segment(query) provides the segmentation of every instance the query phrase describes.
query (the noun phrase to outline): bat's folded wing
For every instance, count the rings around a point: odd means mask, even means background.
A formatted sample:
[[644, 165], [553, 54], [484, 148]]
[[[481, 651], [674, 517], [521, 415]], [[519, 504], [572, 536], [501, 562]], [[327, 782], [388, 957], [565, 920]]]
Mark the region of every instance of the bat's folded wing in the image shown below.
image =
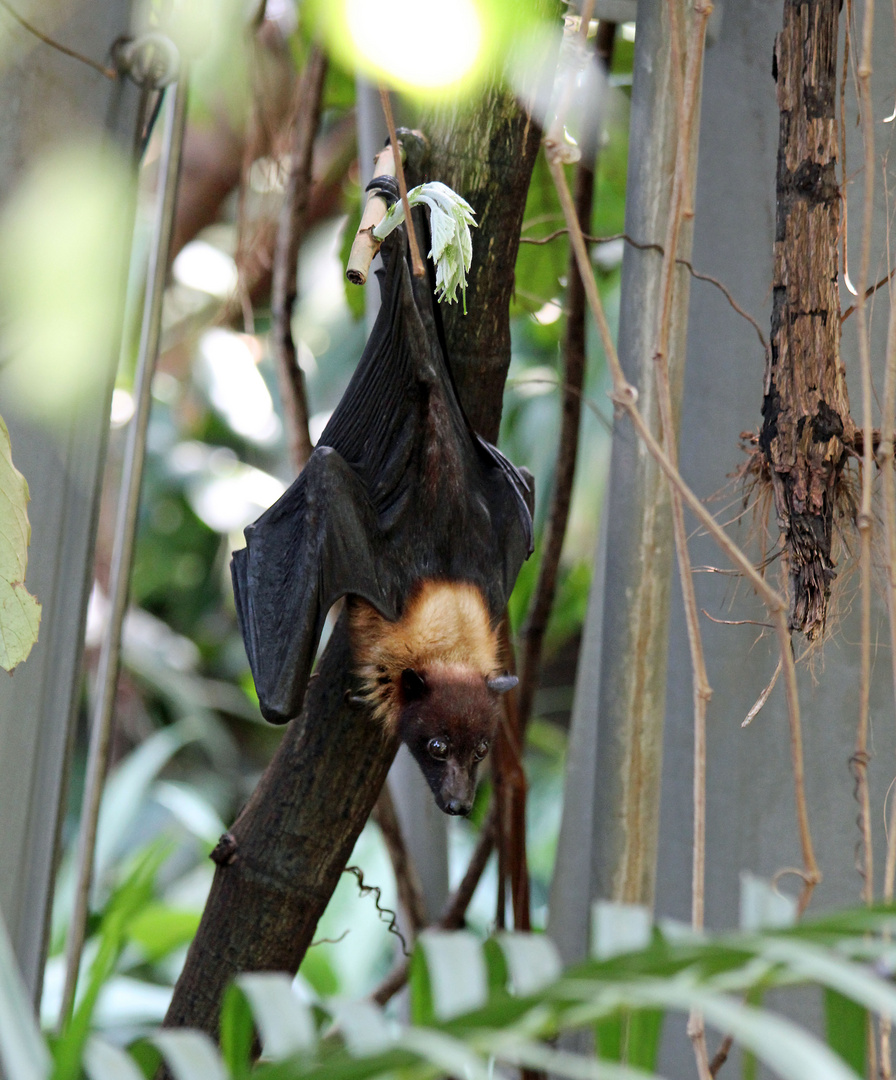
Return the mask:
[[534, 543], [532, 515], [534, 506], [534, 481], [528, 470], [519, 468], [511, 462], [494, 446], [477, 435], [475, 439], [480, 458], [486, 463], [490, 484], [489, 503], [491, 507], [491, 520], [495, 584], [501, 587], [500, 595], [491, 594], [501, 609], [508, 600], [521, 566], [532, 554]]
[[247, 547], [233, 554], [232, 571], [237, 613], [264, 717], [273, 723], [284, 723], [299, 713], [327, 613], [334, 602], [349, 592], [366, 598], [389, 618], [397, 618], [396, 598], [382, 563], [377, 514], [359, 477], [332, 448], [319, 445], [300, 476], [276, 504], [246, 530]]

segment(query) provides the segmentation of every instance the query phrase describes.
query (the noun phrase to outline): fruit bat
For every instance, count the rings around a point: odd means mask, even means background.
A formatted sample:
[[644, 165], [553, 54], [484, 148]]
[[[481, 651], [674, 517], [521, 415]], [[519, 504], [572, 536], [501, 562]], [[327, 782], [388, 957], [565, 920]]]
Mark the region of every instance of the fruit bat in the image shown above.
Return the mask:
[[430, 280], [410, 274], [403, 225], [384, 241], [380, 312], [354, 375], [302, 473], [280, 499], [245, 531], [246, 547], [233, 555], [232, 570], [237, 613], [264, 717], [277, 724], [298, 715], [327, 612], [336, 601], [347, 596], [350, 639], [359, 688], [353, 700], [367, 703], [376, 720], [406, 743], [419, 764], [443, 812], [468, 814], [475, 792], [477, 769], [497, 731], [501, 694], [517, 683], [506, 671], [497, 632], [520, 566], [532, 551], [532, 479], [473, 431], [459, 400], [437, 323]]

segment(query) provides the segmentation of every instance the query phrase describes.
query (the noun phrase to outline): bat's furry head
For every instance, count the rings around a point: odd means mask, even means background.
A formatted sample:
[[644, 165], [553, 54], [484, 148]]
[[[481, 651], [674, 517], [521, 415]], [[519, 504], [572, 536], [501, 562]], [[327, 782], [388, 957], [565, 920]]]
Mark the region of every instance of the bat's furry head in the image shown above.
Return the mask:
[[500, 694], [516, 685], [516, 678], [508, 675], [487, 679], [471, 668], [454, 665], [434, 665], [424, 671], [408, 668], [402, 671], [398, 691], [400, 701], [398, 732], [419, 764], [441, 810], [451, 815], [467, 815], [472, 808], [477, 785], [478, 766], [486, 755], [495, 737], [500, 719]]
[[478, 766], [493, 742], [500, 716], [500, 695], [516, 684], [516, 677], [504, 674], [499, 642], [480, 589], [470, 583], [424, 580], [409, 599], [401, 619], [392, 623], [361, 598], [350, 599], [350, 628], [357, 675], [361, 682], [360, 699], [369, 703], [372, 713], [385, 729], [400, 736], [419, 763], [441, 809], [450, 814], [469, 814], [475, 793]]

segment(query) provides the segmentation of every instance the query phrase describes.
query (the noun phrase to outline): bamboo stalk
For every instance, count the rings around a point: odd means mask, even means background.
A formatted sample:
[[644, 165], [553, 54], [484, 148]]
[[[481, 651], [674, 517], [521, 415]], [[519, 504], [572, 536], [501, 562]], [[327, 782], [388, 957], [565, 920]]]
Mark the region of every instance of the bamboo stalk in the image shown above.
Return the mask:
[[[346, 276], [353, 284], [362, 285], [366, 283], [371, 262], [378, 252], [382, 242], [373, 236], [373, 230], [383, 219], [388, 209], [388, 203], [378, 191], [370, 191], [346, 267]], [[396, 177], [396, 161], [394, 144], [389, 144], [376, 156], [373, 177], [387, 176]]]
[[[637, 406], [638, 392], [625, 377], [596, 285], [562, 165], [548, 157], [548, 164], [570, 234], [591, 311], [599, 330], [613, 384], [610, 396], [616, 406], [627, 414], [636, 432], [665, 475], [681, 494], [684, 502], [734, 565], [754, 588], [780, 626], [786, 624], [787, 601], [761, 574], [738, 545], [732, 540], [682, 478], [678, 470], [654, 436]], [[799, 766], [794, 772], [798, 825], [804, 860], [804, 894], [800, 902], [805, 907], [815, 886], [821, 879], [811, 840], [801, 757], [802, 746], [799, 705], [794, 664], [788, 635], [787, 644], [780, 640], [782, 662], [787, 680], [792, 753]]]
[[[663, 437], [671, 461], [677, 466], [677, 434], [674, 423], [669, 362], [669, 348], [676, 255], [682, 226], [692, 196], [691, 144], [701, 79], [706, 27], [712, 4], [699, 2], [694, 9], [694, 16], [686, 52], [686, 67], [678, 111], [678, 147], [674, 170], [672, 198], [665, 241], [660, 281], [661, 298], [654, 360]], [[702, 929], [704, 921], [705, 882], [706, 792], [706, 710], [712, 693], [707, 674], [681, 494], [670, 484], [673, 527], [693, 674], [693, 714], [694, 736], [693, 765], [692, 922], [695, 929]], [[697, 1010], [691, 1010], [687, 1028], [694, 1050], [699, 1080], [709, 1080], [710, 1074], [703, 1015]], [[669, 0], [672, 41], [677, 38], [678, 9], [674, 0]]]

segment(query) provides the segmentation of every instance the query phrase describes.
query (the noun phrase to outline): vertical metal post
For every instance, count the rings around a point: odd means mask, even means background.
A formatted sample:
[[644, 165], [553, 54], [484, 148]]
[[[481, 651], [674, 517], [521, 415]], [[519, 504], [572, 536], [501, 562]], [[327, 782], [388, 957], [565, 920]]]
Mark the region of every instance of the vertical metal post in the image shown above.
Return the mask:
[[[43, 604], [40, 638], [26, 663], [11, 678], [0, 672], [0, 903], [25, 983], [36, 1004], [40, 998], [60, 827], [65, 805], [67, 767], [76, 706], [80, 691], [84, 625], [91, 582], [100, 488], [105, 460], [110, 399], [118, 360], [117, 350], [96, 357], [100, 372], [96, 394], [77, 403], [55, 424], [52, 435], [20, 409], [8, 378], [20, 361], [14, 351], [5, 349], [0, 377], [0, 408], [10, 431], [16, 463], [28, 480], [32, 498], [29, 510], [32, 527], [28, 583]], [[0, 96], [6, 104], [0, 112], [0, 193], [13, 192], [26, 169], [54, 147], [76, 140], [86, 143], [112, 142], [129, 154], [137, 119], [139, 93], [127, 80], [108, 80], [86, 65], [43, 45], [1, 11], [2, 32], [11, 38], [0, 80]], [[131, 20], [131, 0], [96, 0], [56, 26], [54, 32], [72, 48], [106, 65], [114, 39], [127, 33]], [[109, 228], [122, 237], [122, 270], [125, 274], [133, 206], [109, 206]]]

